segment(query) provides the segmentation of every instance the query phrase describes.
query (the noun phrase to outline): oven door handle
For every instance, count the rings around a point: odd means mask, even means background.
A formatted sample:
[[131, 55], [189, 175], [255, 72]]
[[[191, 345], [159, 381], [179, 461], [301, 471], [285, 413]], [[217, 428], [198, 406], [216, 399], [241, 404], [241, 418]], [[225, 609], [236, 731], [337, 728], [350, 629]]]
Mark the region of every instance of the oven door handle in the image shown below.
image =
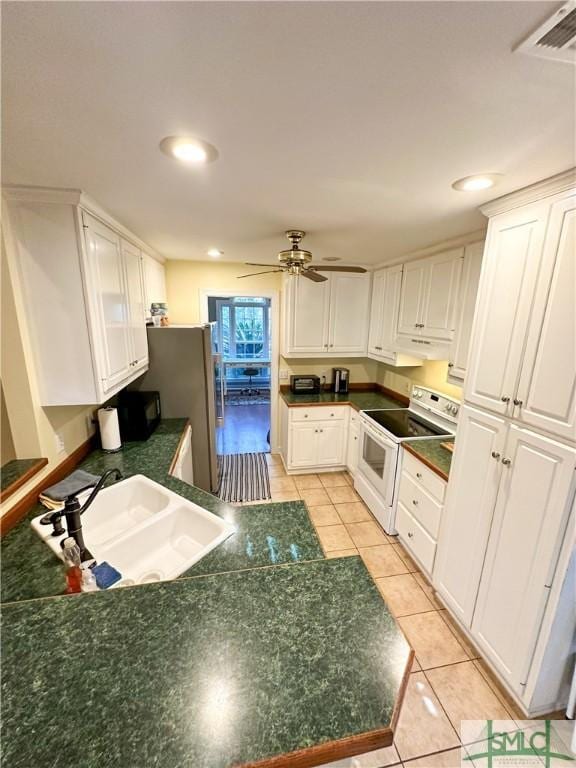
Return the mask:
[[371, 437], [379, 443], [382, 447], [394, 449], [398, 446], [395, 442], [384, 436], [365, 422], [362, 422], [362, 427], [365, 432]]

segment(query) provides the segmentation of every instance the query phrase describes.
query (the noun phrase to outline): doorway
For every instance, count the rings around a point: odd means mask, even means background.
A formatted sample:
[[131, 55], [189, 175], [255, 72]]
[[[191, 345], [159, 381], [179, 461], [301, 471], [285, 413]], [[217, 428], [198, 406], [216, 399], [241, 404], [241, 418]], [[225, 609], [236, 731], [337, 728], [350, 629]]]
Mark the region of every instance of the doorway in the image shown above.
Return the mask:
[[206, 297], [208, 321], [214, 325], [214, 336], [215, 351], [220, 357], [220, 375], [222, 379], [223, 403], [222, 418], [217, 429], [217, 451], [219, 455], [271, 452], [272, 424], [273, 336], [272, 332], [273, 322], [272, 300], [271, 296], [217, 294], [211, 293]]

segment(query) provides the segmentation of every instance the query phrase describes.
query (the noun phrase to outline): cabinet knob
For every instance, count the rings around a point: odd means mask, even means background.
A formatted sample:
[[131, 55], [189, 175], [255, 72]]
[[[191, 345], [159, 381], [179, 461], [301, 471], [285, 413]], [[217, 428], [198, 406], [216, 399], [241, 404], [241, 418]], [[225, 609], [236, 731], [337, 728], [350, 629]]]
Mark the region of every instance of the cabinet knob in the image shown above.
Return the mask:
[[511, 459], [507, 458], [503, 458], [502, 460], [502, 464], [506, 466], [510, 466], [511, 464]]
[[510, 397], [506, 396], [502, 396], [501, 399], [502, 402], [504, 403], [508, 403], [510, 401]]
[[448, 368], [453, 368], [454, 366], [454, 364], [452, 363], [448, 363]]
[[354, 440], [357, 441], [358, 439], [358, 437], [356, 436], [354, 436]]
[[422, 478], [422, 474], [418, 472], [416, 474], [417, 479], [421, 479]]
[[314, 433], [318, 433], [318, 429], [313, 430], [316, 432]]
[[523, 405], [523, 401], [515, 398], [513, 402], [515, 406], [521, 406]]
[[413, 538], [414, 534], [412, 532], [408, 532], [408, 536], [409, 538]]
[[333, 417], [334, 417], [334, 413], [331, 413], [330, 416]]
[[414, 506], [418, 506], [418, 500], [413, 499], [412, 502]]
[[308, 414], [304, 414], [304, 418], [308, 418], [309, 415]]
[[501, 455], [499, 452], [493, 451], [492, 450], [491, 455], [494, 459], [499, 460], [501, 456]]

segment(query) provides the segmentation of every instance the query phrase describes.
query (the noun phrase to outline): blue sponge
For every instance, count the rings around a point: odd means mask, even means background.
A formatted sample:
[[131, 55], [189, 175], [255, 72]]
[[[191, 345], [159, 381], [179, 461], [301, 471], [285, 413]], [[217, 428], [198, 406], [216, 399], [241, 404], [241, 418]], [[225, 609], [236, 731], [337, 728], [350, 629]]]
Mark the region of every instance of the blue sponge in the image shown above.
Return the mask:
[[121, 574], [107, 562], [105, 561], [91, 568], [96, 580], [96, 583], [99, 589], [107, 589], [122, 578]]

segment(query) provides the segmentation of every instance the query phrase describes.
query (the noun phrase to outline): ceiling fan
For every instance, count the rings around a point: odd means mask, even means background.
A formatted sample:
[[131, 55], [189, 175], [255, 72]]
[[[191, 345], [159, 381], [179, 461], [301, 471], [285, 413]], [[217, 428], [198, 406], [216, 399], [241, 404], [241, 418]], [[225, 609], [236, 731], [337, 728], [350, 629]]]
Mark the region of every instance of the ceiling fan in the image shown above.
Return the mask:
[[292, 244], [291, 248], [278, 252], [278, 265], [245, 263], [249, 266], [270, 267], [274, 268], [262, 272], [239, 276], [239, 278], [243, 278], [277, 272], [285, 272], [291, 275], [301, 275], [315, 282], [322, 282], [329, 279], [323, 275], [319, 274], [320, 271], [359, 273], [364, 273], [368, 270], [362, 267], [311, 265], [312, 256], [311, 252], [300, 248], [301, 239], [307, 234], [301, 230], [286, 230], [285, 235]]

